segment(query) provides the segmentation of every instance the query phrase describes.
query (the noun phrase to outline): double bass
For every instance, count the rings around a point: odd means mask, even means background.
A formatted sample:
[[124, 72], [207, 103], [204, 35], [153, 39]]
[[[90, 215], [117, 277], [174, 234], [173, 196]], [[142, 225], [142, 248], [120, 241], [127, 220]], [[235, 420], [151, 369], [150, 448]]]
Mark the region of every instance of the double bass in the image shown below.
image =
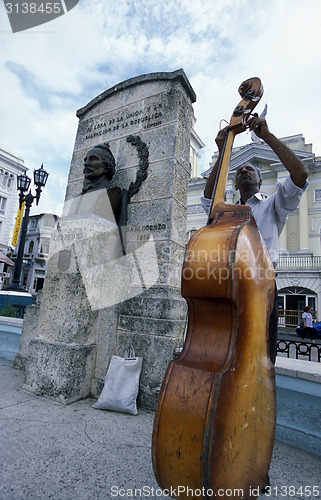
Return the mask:
[[184, 346], [179, 356], [170, 362], [161, 388], [154, 424], [152, 447], [152, 456], [155, 475], [160, 487], [179, 498], [212, 497], [254, 500], [259, 495], [265, 484], [273, 451], [276, 425], [276, 392], [274, 367], [270, 359], [268, 343], [269, 320], [274, 300], [274, 269], [267, 249], [257, 227], [249, 206], [224, 203], [224, 197], [234, 136], [245, 130], [249, 116], [263, 94], [263, 87], [259, 78], [252, 78], [242, 83], [238, 89], [242, 99], [233, 111], [213, 194], [208, 225], [194, 233], [187, 246], [182, 273], [182, 295], [188, 303], [188, 326]]

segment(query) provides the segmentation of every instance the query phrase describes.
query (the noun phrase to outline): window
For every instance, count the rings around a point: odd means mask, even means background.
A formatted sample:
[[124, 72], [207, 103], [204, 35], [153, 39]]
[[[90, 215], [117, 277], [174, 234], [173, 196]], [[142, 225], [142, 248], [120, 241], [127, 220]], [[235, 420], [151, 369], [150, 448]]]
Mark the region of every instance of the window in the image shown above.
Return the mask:
[[5, 214], [5, 210], [7, 201], [7, 198], [0, 196], [0, 214], [3, 215]]
[[307, 299], [307, 305], [309, 305], [314, 313], [315, 309], [316, 311], [316, 298], [315, 296], [311, 296], [307, 295], [306, 301]]
[[6, 187], [7, 186], [7, 182], [8, 176], [9, 175], [8, 172], [4, 172], [2, 183], [3, 187]]
[[278, 294], [278, 311], [279, 309], [278, 316], [279, 316], [278, 321], [279, 326], [285, 326], [285, 295], [281, 294]]
[[314, 192], [314, 201], [317, 202], [321, 202], [321, 189], [315, 189]]
[[29, 230], [33, 230], [37, 229], [37, 225], [38, 219], [31, 219], [29, 223]]
[[45, 214], [42, 216], [41, 223], [41, 227], [45, 227], [54, 228], [56, 224], [56, 222], [55, 217], [51, 214]]
[[8, 179], [7, 188], [10, 189], [13, 183], [14, 177], [11, 173]]
[[34, 291], [37, 292], [43, 288], [44, 284], [44, 278], [35, 278], [34, 283]]
[[28, 250], [28, 254], [32, 254], [33, 253], [34, 245], [34, 241], [30, 241], [29, 247]]
[[48, 254], [49, 252], [49, 242], [47, 241], [43, 241], [41, 245], [41, 248], [40, 253], [43, 254]]
[[8, 174], [10, 173], [6, 171], [6, 172], [1, 171], [0, 174], [0, 183], [2, 180], [2, 187], [5, 188], [10, 189], [12, 185], [14, 177], [13, 174]]

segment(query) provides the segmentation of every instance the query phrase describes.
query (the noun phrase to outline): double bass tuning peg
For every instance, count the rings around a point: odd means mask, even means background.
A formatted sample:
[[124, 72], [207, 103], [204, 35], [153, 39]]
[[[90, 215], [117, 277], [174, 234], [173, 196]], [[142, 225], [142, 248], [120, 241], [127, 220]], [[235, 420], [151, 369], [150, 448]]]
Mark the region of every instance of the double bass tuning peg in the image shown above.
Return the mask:
[[256, 102], [256, 101], [260, 100], [260, 99], [259, 95], [258, 97], [254, 89], [250, 89], [242, 96], [245, 100], [250, 101]]
[[234, 110], [233, 115], [234, 117], [238, 117], [242, 115], [244, 112], [244, 106], [240, 105], [238, 105]]

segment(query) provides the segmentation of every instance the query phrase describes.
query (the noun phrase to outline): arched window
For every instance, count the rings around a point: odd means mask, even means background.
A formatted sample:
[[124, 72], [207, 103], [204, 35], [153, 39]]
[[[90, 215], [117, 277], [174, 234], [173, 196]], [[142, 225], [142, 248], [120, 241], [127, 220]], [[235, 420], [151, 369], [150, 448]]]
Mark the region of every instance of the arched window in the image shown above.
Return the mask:
[[6, 188], [8, 184], [9, 174], [6, 170], [4, 173], [3, 180], [2, 184], [4, 188]]
[[32, 254], [33, 253], [34, 245], [34, 241], [30, 241], [28, 250], [28, 254]]
[[47, 241], [43, 241], [41, 244], [41, 246], [40, 253], [43, 254], [48, 254], [49, 252], [49, 242]]
[[8, 199], [2, 196], [0, 196], [0, 214], [3, 215], [5, 214], [7, 200]]
[[10, 189], [13, 183], [14, 178], [13, 174], [10, 174], [7, 181], [7, 188]]

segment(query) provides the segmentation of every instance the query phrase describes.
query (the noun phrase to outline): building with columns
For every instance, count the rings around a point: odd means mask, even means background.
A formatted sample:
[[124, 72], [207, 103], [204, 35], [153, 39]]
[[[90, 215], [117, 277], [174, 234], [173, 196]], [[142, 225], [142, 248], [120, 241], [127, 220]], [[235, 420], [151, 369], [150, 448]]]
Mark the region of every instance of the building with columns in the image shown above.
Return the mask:
[[[316, 318], [321, 322], [321, 157], [316, 157], [312, 150], [312, 144], [307, 144], [302, 134], [279, 139], [293, 150], [309, 169], [309, 187], [302, 197], [299, 208], [289, 216], [285, 227], [279, 239], [280, 256], [276, 271], [277, 275], [276, 279], [279, 298], [279, 324], [286, 326], [297, 326], [302, 311], [305, 305], [311, 305], [313, 311]], [[244, 146], [234, 148], [232, 152], [229, 175], [226, 188], [225, 199], [226, 203], [235, 203], [239, 196], [234, 187], [234, 173], [237, 168], [246, 162], [250, 162], [260, 169], [263, 180], [261, 188], [261, 193], [266, 196], [270, 196], [289, 174], [278, 158], [266, 143], [257, 138], [250, 143]], [[196, 230], [206, 225], [207, 217], [201, 206], [200, 197], [205, 186], [206, 180], [218, 156], [218, 151], [212, 158], [209, 169], [199, 176], [194, 174], [189, 183], [188, 202], [188, 214], [187, 225], [188, 237]]]

